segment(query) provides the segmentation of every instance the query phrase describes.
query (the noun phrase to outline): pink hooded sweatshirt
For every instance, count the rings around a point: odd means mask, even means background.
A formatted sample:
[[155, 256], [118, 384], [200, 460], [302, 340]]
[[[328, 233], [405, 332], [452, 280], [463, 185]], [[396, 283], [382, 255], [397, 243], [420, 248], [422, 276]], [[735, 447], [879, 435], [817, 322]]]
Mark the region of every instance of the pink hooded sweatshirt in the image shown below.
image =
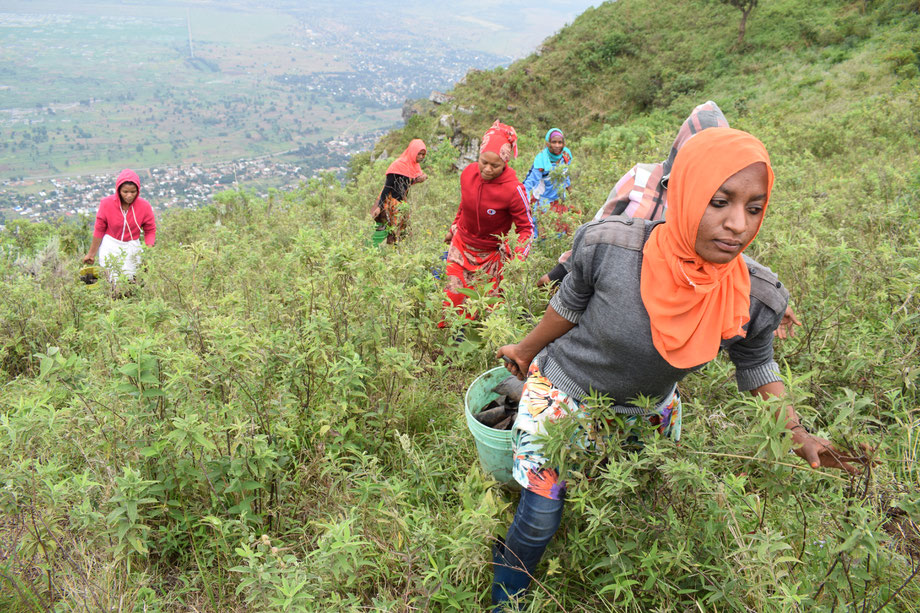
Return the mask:
[[[140, 197], [140, 186], [138, 174], [129, 169], [125, 169], [117, 176], [115, 193], [102, 199], [97, 212], [93, 238], [102, 238], [105, 234], [121, 241], [139, 240], [142, 229], [144, 236], [144, 243], [148, 246], [154, 245], [156, 236], [156, 225], [152, 207], [148, 201]], [[128, 182], [134, 183], [138, 189], [138, 195], [125, 214], [122, 213], [120, 199], [118, 191], [122, 184]]]

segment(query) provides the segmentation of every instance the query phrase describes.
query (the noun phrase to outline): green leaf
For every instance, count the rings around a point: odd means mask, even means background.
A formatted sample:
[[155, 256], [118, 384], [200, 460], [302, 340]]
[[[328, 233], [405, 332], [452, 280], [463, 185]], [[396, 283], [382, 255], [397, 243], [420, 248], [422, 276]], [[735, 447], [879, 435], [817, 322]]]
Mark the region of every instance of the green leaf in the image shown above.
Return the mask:
[[208, 439], [202, 434], [199, 432], [193, 432], [192, 435], [193, 440], [206, 449], [210, 451], [216, 450], [215, 444]]
[[145, 555], [149, 552], [147, 548], [135, 535], [130, 535], [127, 539], [135, 551], [136, 551], [140, 554]]
[[128, 364], [116, 369], [121, 373], [133, 379], [137, 379], [139, 374], [139, 367], [135, 364]]

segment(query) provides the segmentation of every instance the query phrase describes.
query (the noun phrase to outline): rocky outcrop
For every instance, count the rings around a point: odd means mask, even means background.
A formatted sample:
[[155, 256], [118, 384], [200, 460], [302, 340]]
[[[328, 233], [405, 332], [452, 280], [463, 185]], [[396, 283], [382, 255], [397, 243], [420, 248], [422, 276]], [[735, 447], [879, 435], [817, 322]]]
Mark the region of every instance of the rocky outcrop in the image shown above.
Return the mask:
[[[456, 169], [461, 170], [469, 164], [478, 160], [478, 153], [480, 142], [478, 134], [474, 136], [464, 132], [463, 122], [458, 119], [464, 115], [471, 115], [474, 111], [474, 106], [466, 107], [457, 105], [454, 96], [442, 92], [432, 91], [428, 99], [407, 100], [402, 107], [402, 117], [404, 122], [408, 122], [411, 117], [421, 114], [438, 116], [438, 126], [436, 138], [439, 142], [449, 141], [454, 148], [459, 152], [459, 158], [452, 164]], [[371, 153], [371, 161], [382, 156]], [[385, 150], [382, 155], [387, 155]]]
[[460, 170], [466, 167], [469, 163], [477, 161], [480, 139], [464, 133], [462, 127], [453, 114], [445, 113], [439, 117], [439, 126], [445, 133], [445, 141], [448, 137], [451, 144], [460, 154], [458, 158], [454, 163], [454, 167]]
[[407, 100], [403, 103], [401, 116], [404, 123], [408, 121], [412, 116], [420, 114], [423, 110], [418, 100]]
[[464, 136], [458, 132], [451, 140], [452, 145], [461, 153], [458, 159], [453, 166], [459, 170], [464, 169], [468, 164], [478, 161], [480, 141], [480, 138], [469, 138]]
[[428, 99], [432, 102], [437, 105], [442, 105], [454, 100], [454, 97], [448, 94], [436, 91], [432, 91]]

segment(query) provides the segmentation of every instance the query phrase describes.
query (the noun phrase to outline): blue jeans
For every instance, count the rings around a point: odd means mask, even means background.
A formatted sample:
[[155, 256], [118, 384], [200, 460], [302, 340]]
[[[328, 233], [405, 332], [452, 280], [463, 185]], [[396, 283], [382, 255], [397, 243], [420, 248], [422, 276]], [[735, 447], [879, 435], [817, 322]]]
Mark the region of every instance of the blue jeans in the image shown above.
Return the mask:
[[493, 564], [494, 576], [492, 590], [492, 601], [495, 606], [495, 613], [503, 611], [503, 604], [513, 597], [521, 595], [528, 587], [537, 565], [550, 541], [560, 525], [564, 500], [555, 500], [544, 497], [525, 489], [522, 493], [515, 515], [504, 542], [499, 542], [493, 550]]

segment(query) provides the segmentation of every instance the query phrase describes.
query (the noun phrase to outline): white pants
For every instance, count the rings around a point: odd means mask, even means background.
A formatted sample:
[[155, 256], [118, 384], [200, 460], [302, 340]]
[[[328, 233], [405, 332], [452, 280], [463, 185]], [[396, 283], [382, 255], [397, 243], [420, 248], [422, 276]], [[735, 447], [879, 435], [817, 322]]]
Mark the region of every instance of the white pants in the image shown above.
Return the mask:
[[115, 282], [119, 274], [123, 273], [129, 280], [133, 279], [140, 264], [142, 250], [139, 239], [128, 241], [121, 241], [106, 234], [102, 240], [98, 253], [98, 263], [109, 270], [111, 281]]

